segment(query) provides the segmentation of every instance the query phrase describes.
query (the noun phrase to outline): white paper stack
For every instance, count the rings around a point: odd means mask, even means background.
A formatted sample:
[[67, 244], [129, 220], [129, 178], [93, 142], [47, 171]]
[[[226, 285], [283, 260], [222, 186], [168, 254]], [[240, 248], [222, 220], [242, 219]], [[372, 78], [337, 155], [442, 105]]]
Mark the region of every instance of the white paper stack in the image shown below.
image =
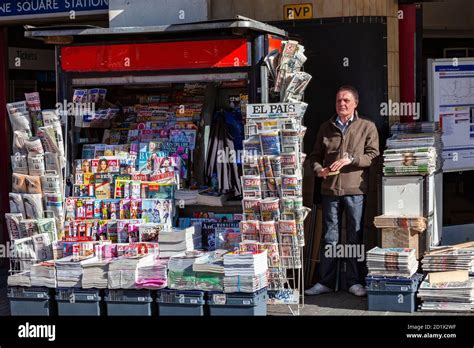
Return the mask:
[[232, 252], [224, 255], [224, 271], [225, 275], [224, 280], [224, 292], [254, 292], [268, 286], [268, 277], [267, 250], [255, 253], [249, 252]]
[[108, 279], [108, 289], [132, 289], [136, 287], [135, 284], [136, 273], [137, 265], [141, 258], [141, 255], [136, 257], [120, 257], [114, 260], [109, 264]]
[[382, 248], [376, 247], [367, 252], [367, 265], [370, 276], [402, 277], [410, 278], [414, 274], [415, 274], [418, 268], [418, 262], [416, 259], [415, 249], [411, 248]]
[[462, 282], [449, 282], [433, 284], [430, 284], [428, 280], [424, 280], [419, 288], [418, 295], [422, 302], [420, 309], [424, 311], [461, 312], [474, 312], [474, 279], [470, 278], [469, 280]]
[[224, 274], [224, 255], [229, 251], [221, 249], [205, 253], [202, 257], [198, 258], [193, 265], [193, 270], [196, 272], [215, 273], [220, 274]]
[[158, 258], [157, 255], [151, 255], [146, 256], [141, 259], [137, 265], [136, 282], [136, 288], [155, 289], [159, 289], [163, 288], [167, 286], [167, 268], [168, 260]]
[[422, 268], [424, 272], [454, 271], [455, 270], [467, 270], [474, 273], [474, 246], [470, 246], [471, 243], [467, 243], [465, 247], [461, 245], [440, 248], [430, 252], [425, 255], [422, 261]]
[[31, 287], [30, 271], [23, 271], [25, 272], [21, 272], [13, 274], [8, 276], [7, 281], [8, 286]]
[[108, 269], [111, 259], [98, 259], [98, 257], [94, 257], [83, 261], [82, 265], [83, 269], [82, 284], [82, 288], [86, 289], [89, 288], [93, 288], [102, 289], [107, 288], [108, 282]]
[[83, 270], [82, 266], [81, 261], [85, 260], [85, 258], [80, 259], [69, 256], [55, 261], [57, 281], [58, 288], [81, 287], [82, 283], [82, 278]]
[[268, 286], [268, 279], [267, 272], [254, 276], [228, 276], [224, 277], [224, 292], [228, 293], [241, 292], [248, 293], [252, 293], [257, 291]]
[[177, 190], [175, 193], [175, 199], [178, 205], [182, 203], [185, 205], [190, 205], [197, 204], [197, 200], [198, 190]]
[[31, 286], [46, 287], [52, 288], [56, 288], [57, 284], [55, 263], [53, 259], [49, 261], [45, 261], [37, 264], [32, 265], [30, 274], [31, 282]]
[[255, 276], [264, 273], [268, 270], [267, 261], [267, 251], [265, 250], [260, 252], [231, 252], [224, 255], [225, 276]]
[[159, 239], [158, 239], [160, 251], [160, 257], [166, 258], [167, 257], [171, 257], [187, 251], [191, 251], [200, 246], [201, 240], [201, 235], [195, 234], [195, 230], [194, 226], [188, 228], [182, 229], [174, 228], [170, 231], [164, 231], [159, 234]]

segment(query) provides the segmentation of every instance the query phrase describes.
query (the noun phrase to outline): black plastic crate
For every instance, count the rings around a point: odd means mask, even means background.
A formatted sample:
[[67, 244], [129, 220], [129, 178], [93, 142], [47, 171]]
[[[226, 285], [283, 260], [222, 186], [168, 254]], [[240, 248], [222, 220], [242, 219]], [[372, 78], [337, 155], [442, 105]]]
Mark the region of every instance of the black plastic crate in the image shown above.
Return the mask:
[[267, 289], [265, 288], [253, 293], [233, 293], [209, 292], [207, 298], [207, 303], [209, 307], [210, 316], [267, 316], [267, 302], [268, 298]]
[[137, 290], [131, 289], [124, 290], [120, 289], [118, 290], [107, 290], [104, 298], [107, 305], [107, 316], [151, 316], [156, 313], [154, 297], [154, 291], [143, 289]]
[[56, 298], [59, 316], [99, 316], [103, 314], [103, 306], [101, 302], [102, 299], [100, 290], [96, 289], [62, 288], [64, 289], [57, 289]]
[[159, 316], [204, 316], [204, 306], [206, 302], [204, 297], [205, 293], [202, 291], [184, 291], [178, 290], [164, 289], [157, 292], [157, 301], [159, 309]]
[[54, 298], [54, 290], [44, 287], [9, 287], [8, 290], [7, 295], [10, 301], [10, 312], [12, 316], [50, 316], [55, 315], [56, 309]]

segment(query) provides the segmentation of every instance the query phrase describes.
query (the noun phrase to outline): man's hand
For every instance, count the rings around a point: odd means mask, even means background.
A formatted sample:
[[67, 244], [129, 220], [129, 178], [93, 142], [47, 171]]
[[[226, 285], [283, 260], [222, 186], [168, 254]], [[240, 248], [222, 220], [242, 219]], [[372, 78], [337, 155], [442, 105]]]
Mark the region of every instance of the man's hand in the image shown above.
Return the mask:
[[326, 168], [321, 169], [316, 173], [318, 177], [321, 177], [325, 179], [328, 175], [330, 171], [330, 169], [326, 167]]
[[343, 158], [331, 164], [331, 166], [329, 167], [331, 171], [337, 171], [344, 167], [345, 166], [351, 164], [352, 162], [351, 160], [347, 158]]

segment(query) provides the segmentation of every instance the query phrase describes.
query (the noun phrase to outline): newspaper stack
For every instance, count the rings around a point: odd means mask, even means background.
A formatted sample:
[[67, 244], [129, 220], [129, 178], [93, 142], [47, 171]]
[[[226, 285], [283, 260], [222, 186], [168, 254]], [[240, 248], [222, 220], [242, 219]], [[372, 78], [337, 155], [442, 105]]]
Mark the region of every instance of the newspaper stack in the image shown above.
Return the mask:
[[120, 257], [114, 260], [109, 264], [108, 279], [108, 289], [131, 289], [135, 288], [135, 282], [137, 265], [142, 257], [143, 256], [134, 256], [132, 257]]
[[422, 303], [420, 307], [421, 311], [463, 312], [474, 312], [474, 279], [471, 278], [462, 282], [448, 282], [433, 284], [431, 284], [428, 279], [423, 281], [419, 289], [417, 296], [421, 299]]
[[[389, 149], [385, 150], [383, 155], [384, 159], [384, 166], [383, 171], [384, 175], [428, 175], [434, 173], [440, 166], [440, 162], [437, 153], [438, 153], [435, 147], [415, 147], [411, 148], [405, 148]], [[402, 142], [406, 144], [403, 138]]]
[[381, 215], [374, 218], [374, 225], [378, 228], [410, 228], [419, 231], [424, 231], [426, 228], [427, 219], [423, 217], [392, 216], [386, 215]]
[[306, 62], [307, 58], [304, 54], [304, 46], [300, 45], [297, 41], [288, 40], [282, 42], [281, 55], [276, 50], [272, 52], [265, 58], [265, 62], [274, 81], [274, 85], [273, 92], [280, 93], [280, 102], [294, 102], [301, 101], [304, 91], [312, 78], [310, 74], [301, 71], [302, 66]]
[[439, 248], [426, 254], [422, 261], [422, 268], [424, 272], [438, 272], [443, 271], [466, 270], [470, 272], [474, 272], [474, 243], [470, 242], [453, 246]]
[[135, 283], [137, 288], [154, 289], [159, 289], [163, 288], [167, 286], [167, 265], [168, 261], [163, 259], [159, 259], [156, 255], [151, 254], [144, 257], [138, 262], [137, 267], [136, 279]]
[[175, 199], [178, 205], [183, 204], [186, 206], [188, 205], [192, 205], [197, 204], [197, 200], [198, 190], [177, 190], [175, 193]]
[[191, 251], [200, 246], [201, 240], [201, 235], [196, 235], [194, 227], [188, 227], [190, 228], [182, 229], [174, 228], [169, 232], [164, 231], [160, 233], [158, 239], [160, 251], [160, 257], [170, 257], [187, 251]]
[[86, 289], [89, 288], [93, 288], [102, 289], [107, 288], [108, 282], [108, 267], [111, 260], [104, 259], [102, 260], [97, 257], [94, 257], [83, 261], [82, 265], [83, 269], [82, 284], [82, 288]]
[[391, 128], [392, 136], [387, 141], [387, 149], [384, 153], [384, 168], [383, 170], [385, 175], [427, 175], [431, 174], [442, 167], [442, 144], [440, 128], [438, 123], [430, 122], [421, 122], [419, 123], [402, 124], [400, 123], [394, 124]]
[[224, 280], [224, 292], [254, 292], [268, 286], [268, 278], [267, 249], [259, 252], [232, 252], [224, 255], [224, 271], [225, 275]]
[[409, 278], [414, 274], [415, 274], [418, 268], [418, 262], [416, 259], [415, 249], [411, 248], [383, 248], [375, 247], [367, 252], [367, 265], [369, 272], [369, 276], [401, 277]]
[[30, 274], [31, 282], [31, 286], [55, 288], [57, 287], [56, 272], [54, 259], [50, 261], [46, 261], [33, 265], [32, 265]]
[[196, 273], [196, 290], [207, 291], [224, 291], [224, 264], [223, 255], [228, 252], [225, 250], [219, 249], [208, 253], [197, 259], [193, 265], [193, 269]]
[[168, 286], [170, 289], [185, 290], [191, 290], [195, 289], [196, 279], [196, 274], [193, 270], [193, 264], [199, 257], [203, 256], [203, 252], [197, 251], [187, 251], [187, 252], [180, 254], [174, 256], [169, 259], [168, 266]]
[[69, 256], [58, 260], [57, 259], [55, 263], [57, 279], [57, 284], [58, 288], [81, 287], [82, 283], [82, 278], [83, 270], [80, 257]]
[[31, 287], [30, 271], [23, 271], [25, 272], [20, 272], [15, 274], [9, 275], [7, 279], [7, 285], [9, 286], [30, 287]]

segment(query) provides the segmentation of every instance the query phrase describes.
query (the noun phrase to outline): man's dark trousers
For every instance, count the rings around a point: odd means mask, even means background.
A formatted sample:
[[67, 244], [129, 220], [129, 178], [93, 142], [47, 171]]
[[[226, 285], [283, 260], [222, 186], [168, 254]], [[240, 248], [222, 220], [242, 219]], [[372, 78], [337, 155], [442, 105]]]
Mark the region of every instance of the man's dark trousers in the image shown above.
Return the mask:
[[[337, 255], [327, 255], [327, 245], [338, 245], [340, 238], [340, 233], [342, 225], [342, 215], [345, 210], [346, 216], [347, 245], [361, 245], [363, 242], [363, 228], [365, 195], [356, 195], [336, 196], [322, 195], [323, 217], [323, 237], [321, 245], [319, 272], [320, 279], [319, 283], [335, 290], [337, 270]], [[355, 257], [346, 257], [347, 264], [346, 275], [346, 283], [348, 288], [355, 284], [364, 284], [361, 272], [361, 266], [357, 260], [356, 255], [351, 255]], [[351, 250], [359, 250], [355, 248], [355, 247]], [[335, 247], [330, 250], [335, 251]]]

